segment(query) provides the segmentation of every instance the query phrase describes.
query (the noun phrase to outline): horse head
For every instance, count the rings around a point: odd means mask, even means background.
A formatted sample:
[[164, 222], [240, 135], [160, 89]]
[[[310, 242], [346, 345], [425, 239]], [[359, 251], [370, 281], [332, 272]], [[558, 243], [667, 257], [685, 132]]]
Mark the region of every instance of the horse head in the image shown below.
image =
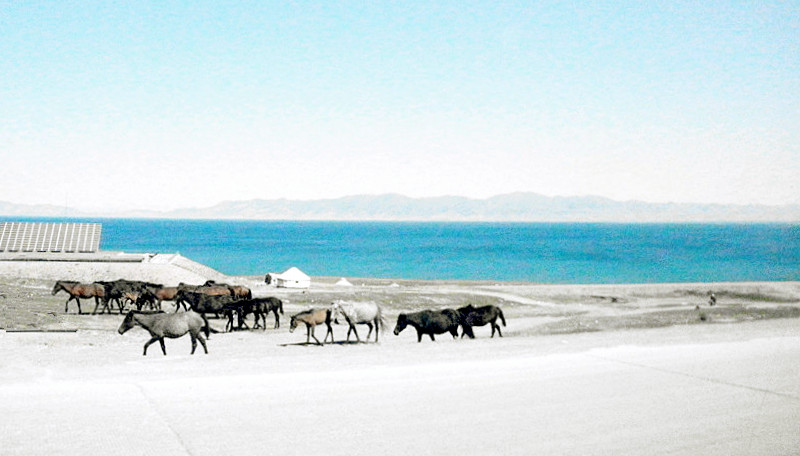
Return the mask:
[[127, 313], [125, 318], [119, 328], [118, 331], [121, 336], [123, 334], [135, 326], [136, 324], [134, 317], [135, 312], [132, 310]]
[[339, 314], [342, 314], [344, 316], [342, 309], [342, 307], [340, 301], [335, 301], [330, 304], [331, 319], [335, 324], [339, 324], [338, 317]]
[[296, 316], [292, 316], [291, 319], [290, 324], [290, 328], [289, 330], [291, 334], [297, 327], [298, 325], [298, 322]]
[[395, 335], [397, 335], [407, 327], [408, 323], [407, 316], [404, 314], [400, 314], [398, 317], [395, 329], [393, 331]]

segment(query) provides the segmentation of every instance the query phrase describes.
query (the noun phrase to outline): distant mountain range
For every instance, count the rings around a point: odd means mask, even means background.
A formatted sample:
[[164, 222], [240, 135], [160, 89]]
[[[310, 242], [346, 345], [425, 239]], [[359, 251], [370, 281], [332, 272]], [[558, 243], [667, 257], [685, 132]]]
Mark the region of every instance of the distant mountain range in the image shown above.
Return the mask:
[[532, 193], [511, 193], [484, 199], [476, 199], [452, 196], [413, 198], [395, 194], [346, 196], [341, 198], [313, 200], [263, 199], [224, 202], [208, 207], [158, 211], [87, 212], [50, 205], [21, 205], [0, 201], [0, 215], [7, 216], [91, 217], [135, 217], [207, 219], [308, 220], [374, 220], [397, 221], [508, 221], [531, 222], [800, 222], [800, 204], [774, 206], [760, 205], [699, 204], [685, 203], [654, 203], [638, 201], [618, 201], [598, 196], [564, 197], [550, 197]]

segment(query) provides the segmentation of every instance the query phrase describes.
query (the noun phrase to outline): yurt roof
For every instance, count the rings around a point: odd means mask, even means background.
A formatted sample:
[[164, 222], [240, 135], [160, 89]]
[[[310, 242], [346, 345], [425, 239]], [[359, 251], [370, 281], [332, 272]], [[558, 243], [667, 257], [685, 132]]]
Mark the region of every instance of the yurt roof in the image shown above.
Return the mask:
[[297, 281], [310, 280], [310, 277], [297, 268], [295, 267], [291, 267], [284, 272], [280, 274], [280, 278], [284, 280], [292, 280]]

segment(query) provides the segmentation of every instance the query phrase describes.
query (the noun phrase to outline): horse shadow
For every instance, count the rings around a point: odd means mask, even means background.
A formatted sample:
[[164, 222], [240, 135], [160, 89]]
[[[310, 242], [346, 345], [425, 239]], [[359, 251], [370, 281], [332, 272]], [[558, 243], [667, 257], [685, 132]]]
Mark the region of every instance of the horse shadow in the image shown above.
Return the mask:
[[356, 345], [360, 343], [356, 341], [334, 341], [336, 342], [327, 342], [320, 345], [314, 342], [304, 342], [290, 343], [278, 344], [282, 347], [299, 346], [314, 346], [335, 345]]

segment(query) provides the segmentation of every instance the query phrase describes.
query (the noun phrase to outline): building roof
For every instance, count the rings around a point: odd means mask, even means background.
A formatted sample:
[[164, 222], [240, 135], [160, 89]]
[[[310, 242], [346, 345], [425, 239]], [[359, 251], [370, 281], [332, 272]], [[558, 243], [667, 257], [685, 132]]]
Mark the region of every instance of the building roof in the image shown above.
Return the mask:
[[102, 225], [97, 223], [53, 223], [31, 222], [0, 222], [0, 252], [13, 252], [82, 253], [98, 252], [100, 244]]

